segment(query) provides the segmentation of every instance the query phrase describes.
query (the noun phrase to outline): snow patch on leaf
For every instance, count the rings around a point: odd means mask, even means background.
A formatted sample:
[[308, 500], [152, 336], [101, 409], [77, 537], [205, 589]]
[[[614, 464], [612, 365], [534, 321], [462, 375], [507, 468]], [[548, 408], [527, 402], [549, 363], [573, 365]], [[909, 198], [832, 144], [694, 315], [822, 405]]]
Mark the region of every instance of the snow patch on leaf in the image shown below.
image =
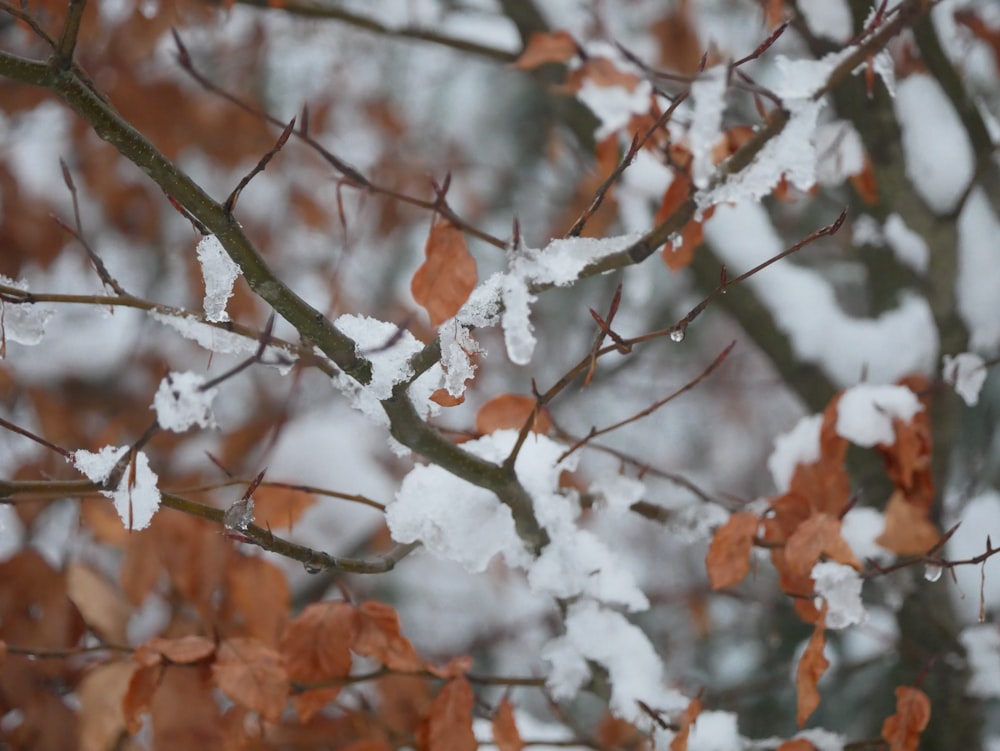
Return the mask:
[[978, 354], [966, 352], [953, 356], [945, 355], [943, 362], [943, 377], [945, 381], [954, 387], [956, 392], [969, 407], [977, 404], [980, 392], [987, 376], [987, 371], [984, 360]]
[[228, 300], [232, 295], [235, 281], [242, 273], [242, 269], [229, 257], [216, 235], [206, 235], [199, 242], [196, 252], [201, 266], [205, 287], [204, 308], [207, 319], [213, 322], [222, 322], [230, 320], [225, 308]]
[[829, 629], [840, 629], [864, 623], [867, 617], [861, 598], [861, 593], [863, 581], [858, 573], [853, 567], [830, 561], [817, 563], [813, 568], [811, 576], [815, 583], [815, 592], [827, 602], [826, 624]]
[[892, 445], [895, 441], [894, 418], [908, 423], [923, 408], [916, 396], [911, 390], [903, 386], [862, 384], [846, 390], [838, 403], [836, 429], [838, 434], [855, 444], [864, 447], [872, 447], [878, 444]]
[[[116, 509], [127, 529], [140, 530], [148, 526], [159, 507], [161, 498], [157, 485], [157, 476], [149, 467], [148, 457], [141, 451], [135, 453], [130, 465], [126, 467], [115, 489], [101, 489], [101, 494], [113, 500]], [[95, 483], [102, 484], [106, 482], [120, 459], [130, 450], [128, 446], [120, 447], [105, 446], [97, 452], [79, 450], [70, 454], [70, 463]]]
[[807, 465], [817, 462], [820, 458], [820, 433], [823, 421], [823, 414], [802, 417], [793, 429], [775, 438], [774, 448], [767, 461], [767, 465], [779, 494], [788, 493], [796, 469], [800, 464]]
[[158, 424], [163, 428], [175, 432], [182, 432], [195, 425], [204, 428], [217, 426], [210, 406], [219, 392], [217, 388], [204, 389], [205, 379], [199, 375], [192, 372], [173, 372], [164, 377], [154, 397], [153, 408], [156, 412]]

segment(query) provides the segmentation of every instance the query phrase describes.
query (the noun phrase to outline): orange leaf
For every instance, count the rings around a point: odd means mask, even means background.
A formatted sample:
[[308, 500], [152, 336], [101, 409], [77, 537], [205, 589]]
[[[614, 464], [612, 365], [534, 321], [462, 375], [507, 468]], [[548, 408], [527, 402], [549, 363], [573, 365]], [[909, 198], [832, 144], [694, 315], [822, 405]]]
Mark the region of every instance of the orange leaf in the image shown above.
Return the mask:
[[412, 645], [406, 637], [402, 635], [398, 615], [391, 606], [377, 601], [367, 601], [358, 606], [359, 626], [352, 648], [357, 654], [375, 659], [392, 669], [407, 672], [414, 672], [424, 668], [424, 663], [417, 655]]
[[464, 393], [457, 397], [454, 396], [444, 388], [439, 388], [430, 396], [430, 400], [438, 404], [443, 407], [452, 407], [464, 403], [465, 399]]
[[216, 660], [212, 666], [212, 676], [217, 686], [232, 700], [257, 712], [271, 723], [279, 721], [289, 694], [289, 679], [281, 654], [254, 639], [236, 637], [225, 640], [219, 646]]
[[417, 733], [417, 751], [437, 751], [442, 748], [451, 751], [476, 751], [478, 744], [473, 733], [472, 724], [472, 712], [474, 704], [474, 695], [468, 680], [463, 677], [452, 680], [445, 684], [432, 703], [428, 714]]
[[469, 253], [464, 233], [448, 220], [437, 220], [432, 227], [425, 248], [425, 262], [418, 268], [411, 282], [411, 292], [415, 301], [427, 310], [432, 325], [437, 326], [455, 315], [468, 298], [477, 281], [476, 263]]
[[853, 175], [849, 178], [851, 184], [858, 196], [868, 205], [877, 205], [879, 201], [878, 186], [871, 160], [866, 154], [861, 171]]
[[789, 538], [785, 546], [785, 559], [793, 573], [801, 575], [808, 574], [819, 560], [822, 555], [839, 563], [849, 565], [859, 570], [862, 566], [841, 534], [842, 521], [825, 513], [816, 513], [801, 524]]
[[783, 742], [775, 751], [816, 751], [815, 745], [804, 739], [798, 738]]
[[317, 500], [315, 496], [309, 493], [285, 487], [271, 486], [260, 486], [253, 492], [254, 508], [254, 522], [258, 525], [267, 529], [291, 529], [304, 512], [315, 504]]
[[783, 0], [766, 0], [765, 5], [765, 12], [768, 28], [772, 30], [781, 24], [784, 20], [785, 15], [784, 10], [784, 4]]
[[797, 720], [799, 727], [803, 725], [819, 704], [820, 698], [817, 686], [819, 680], [829, 665], [823, 654], [825, 643], [825, 624], [824, 619], [820, 619], [815, 626], [813, 634], [800, 660], [797, 670], [796, 684], [797, 688]]
[[877, 544], [900, 555], [916, 555], [926, 553], [938, 543], [940, 536], [937, 529], [928, 519], [928, 513], [919, 507], [908, 502], [903, 492], [897, 489], [890, 498], [885, 513], [885, 530], [876, 540]]
[[194, 635], [190, 635], [173, 639], [155, 637], [137, 648], [135, 659], [142, 664], [154, 664], [153, 661], [145, 661], [139, 656], [142, 650], [149, 650], [159, 654], [168, 661], [177, 664], [191, 664], [209, 658], [215, 651], [215, 643], [207, 638]]
[[122, 700], [122, 710], [126, 728], [130, 734], [138, 733], [142, 726], [141, 714], [150, 710], [154, 694], [160, 683], [163, 674], [164, 666], [158, 663], [153, 665], [139, 667], [132, 673], [124, 696]]
[[[279, 646], [290, 679], [297, 682], [308, 683], [340, 678], [348, 675], [352, 665], [350, 648], [359, 630], [359, 618], [356, 609], [347, 602], [322, 602], [309, 605], [286, 627]], [[306, 722], [324, 706], [335, 699], [340, 691], [339, 686], [305, 691], [292, 699], [301, 722]]]
[[494, 743], [499, 751], [522, 751], [524, 745], [516, 725], [513, 708], [508, 698], [504, 697], [497, 708], [492, 721], [492, 730]]
[[[536, 400], [532, 397], [507, 393], [493, 398], [480, 407], [475, 420], [477, 433], [486, 434], [499, 430], [508, 429], [520, 430], [527, 420], [531, 418], [536, 406]], [[552, 427], [552, 422], [544, 408], [534, 418], [533, 432], [542, 434], [547, 433]]]
[[702, 708], [701, 702], [699, 698], [693, 699], [677, 721], [680, 727], [670, 744], [670, 751], [687, 751], [688, 740], [691, 726], [694, 724]]
[[554, 31], [546, 33], [534, 33], [530, 36], [527, 44], [523, 52], [513, 64], [514, 68], [521, 70], [531, 70], [547, 63], [566, 63], [579, 53], [577, 44], [571, 35], [565, 31]]
[[761, 522], [756, 515], [748, 512], [741, 512], [732, 515], [727, 522], [718, 529], [712, 539], [706, 559], [706, 567], [712, 588], [716, 590], [736, 585], [746, 576], [750, 569], [750, 559], [754, 538]]
[[926, 728], [930, 718], [931, 706], [929, 698], [921, 690], [911, 687], [901, 686], [896, 688], [896, 713], [883, 722], [882, 737], [889, 745], [890, 751], [916, 751], [919, 745], [920, 734]]

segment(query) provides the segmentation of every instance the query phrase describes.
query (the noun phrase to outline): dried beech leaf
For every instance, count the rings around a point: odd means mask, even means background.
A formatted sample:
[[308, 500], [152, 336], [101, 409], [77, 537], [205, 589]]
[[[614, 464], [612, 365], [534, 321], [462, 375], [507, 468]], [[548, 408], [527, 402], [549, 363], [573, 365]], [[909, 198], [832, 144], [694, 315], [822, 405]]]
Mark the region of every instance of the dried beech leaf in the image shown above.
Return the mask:
[[881, 736], [888, 743], [890, 751], [918, 751], [920, 735], [929, 723], [931, 708], [930, 700], [925, 693], [918, 689], [906, 686], [896, 687], [896, 713], [884, 721]]
[[277, 722], [280, 718], [289, 695], [289, 678], [280, 653], [253, 639], [237, 637], [223, 641], [219, 646], [216, 659], [212, 666], [212, 673], [215, 683], [230, 699], [257, 712], [270, 722]]
[[841, 534], [842, 521], [837, 518], [821, 512], [813, 515], [801, 524], [789, 538], [784, 549], [785, 559], [793, 573], [800, 575], [808, 574], [822, 556], [860, 570], [862, 566]]
[[427, 717], [417, 733], [417, 751], [436, 751], [444, 749], [451, 751], [475, 751], [479, 747], [472, 729], [473, 718], [474, 696], [470, 683], [464, 678], [457, 678], [445, 684], [432, 703]]
[[464, 393], [457, 397], [452, 395], [445, 388], [439, 388], [430, 395], [430, 400], [438, 404], [443, 407], [450, 407], [457, 406], [465, 402], [465, 397]]
[[315, 496], [310, 493], [283, 487], [267, 486], [260, 486], [253, 492], [254, 506], [254, 520], [257, 525], [272, 530], [291, 529], [304, 512], [316, 504], [317, 500]]
[[933, 523], [929, 521], [927, 512], [919, 507], [908, 502], [902, 491], [896, 489], [890, 498], [885, 511], [885, 530], [876, 540], [877, 544], [900, 555], [918, 555], [926, 553], [938, 543], [940, 535]]
[[555, 31], [546, 33], [532, 33], [524, 50], [513, 65], [518, 70], [531, 70], [545, 64], [552, 63], [565, 63], [572, 59], [578, 52], [577, 44], [571, 35], [565, 31]]
[[243, 555], [234, 552], [226, 569], [226, 593], [221, 616], [226, 624], [231, 626], [225, 633], [255, 638], [272, 647], [277, 645], [289, 617], [291, 598], [287, 576], [274, 563], [264, 557]]
[[[345, 677], [350, 673], [352, 662], [350, 648], [357, 635], [360, 624], [357, 611], [351, 604], [344, 602], [322, 602], [309, 605], [289, 623], [281, 639], [280, 648], [291, 680], [305, 684]], [[341, 689], [336, 687], [309, 690], [293, 697], [293, 703], [301, 721], [306, 722], [324, 706], [336, 698]]]
[[432, 326], [437, 326], [454, 316], [466, 301], [476, 284], [477, 276], [475, 261], [469, 252], [464, 233], [448, 220], [438, 220], [432, 227], [425, 248], [425, 261], [417, 270], [411, 282], [411, 292], [415, 301], [427, 311]]
[[189, 664], [205, 660], [215, 652], [215, 644], [212, 640], [196, 635], [190, 635], [172, 639], [158, 637], [153, 638], [140, 647], [155, 651], [171, 662], [177, 664]]
[[700, 699], [694, 698], [676, 722], [680, 727], [670, 744], [670, 751], [687, 751], [688, 740], [691, 727], [695, 722], [701, 711], [702, 705]]
[[424, 663], [417, 655], [411, 643], [401, 632], [398, 614], [391, 606], [375, 601], [367, 601], [358, 606], [359, 628], [354, 641], [353, 650], [360, 655], [375, 659], [391, 669], [407, 672], [414, 672], [424, 669]]
[[131, 675], [127, 688], [121, 701], [121, 705], [125, 726], [130, 734], [135, 734], [141, 729], [142, 723], [140, 715], [150, 711], [155, 693], [163, 676], [164, 666], [159, 663], [151, 665], [140, 665]]
[[[476, 416], [476, 429], [478, 433], [486, 434], [505, 429], [520, 430], [531, 416], [536, 406], [536, 399], [528, 396], [506, 393], [493, 398], [481, 406]], [[547, 433], [552, 427], [552, 422], [544, 408], [536, 415], [532, 431], [542, 434]]]
[[78, 563], [70, 563], [66, 570], [67, 595], [80, 612], [88, 626], [108, 642], [118, 644], [127, 643], [126, 630], [129, 619], [132, 613], [132, 608], [119, 591], [102, 576], [90, 568]]
[[498, 706], [492, 721], [492, 731], [494, 743], [499, 751], [522, 751], [524, 745], [516, 724], [513, 708], [508, 698], [504, 697]]
[[856, 193], [868, 205], [877, 205], [880, 199], [878, 190], [878, 186], [874, 171], [873, 165], [870, 158], [866, 155], [864, 158], [864, 162], [861, 170], [853, 175], [850, 176], [849, 180]]
[[784, 741], [775, 751], [816, 751], [816, 748], [813, 744], [806, 740], [801, 738]]
[[797, 696], [797, 724], [802, 727], [810, 715], [814, 712], [820, 701], [820, 696], [818, 690], [818, 682], [829, 665], [828, 661], [823, 654], [825, 643], [825, 624], [823, 618], [816, 624], [812, 635], [798, 665], [796, 678]]
[[79, 714], [79, 748], [83, 751], [113, 749], [126, 727], [123, 709], [123, 699], [129, 686], [131, 677], [137, 666], [130, 661], [118, 661], [96, 666], [87, 672], [75, 692], [80, 703]]
[[754, 538], [761, 522], [755, 514], [747, 512], [741, 512], [732, 515], [714, 534], [706, 558], [706, 569], [713, 589], [717, 590], [736, 585], [746, 576], [750, 569], [750, 559]]

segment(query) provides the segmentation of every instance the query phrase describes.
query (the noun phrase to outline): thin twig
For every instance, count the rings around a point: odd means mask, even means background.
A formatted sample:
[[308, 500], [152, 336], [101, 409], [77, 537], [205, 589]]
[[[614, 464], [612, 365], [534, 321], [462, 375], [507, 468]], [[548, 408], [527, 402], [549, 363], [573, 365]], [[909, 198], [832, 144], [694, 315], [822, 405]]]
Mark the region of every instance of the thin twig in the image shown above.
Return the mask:
[[90, 245], [84, 237], [77, 190], [70, 171], [65, 161], [60, 157], [60, 165], [65, 183], [70, 193], [74, 216], [75, 230], [56, 217], [56, 222], [79, 242], [86, 252], [103, 284], [120, 296], [127, 296], [127, 293], [117, 280], [111, 275], [103, 261]]
[[274, 146], [263, 156], [249, 173], [242, 178], [223, 205], [226, 212], [231, 214], [242, 192], [245, 188], [256, 175], [264, 171], [267, 165], [286, 143], [294, 128], [296, 121], [294, 116], [282, 131]]
[[737, 343], [733, 341], [697, 376], [679, 389], [631, 416], [601, 429], [592, 428], [586, 436], [564, 452], [557, 461], [560, 462], [595, 438], [613, 431], [646, 417], [680, 396], [697, 386], [722, 364]]
[[[332, 153], [305, 131], [301, 129], [293, 131], [293, 135], [313, 150], [341, 175], [345, 183], [359, 189], [405, 203], [425, 210], [436, 211], [465, 232], [495, 247], [506, 250], [507, 242], [475, 227], [460, 217], [446, 204], [420, 199], [374, 183], [366, 177], [357, 169]], [[207, 91], [221, 98], [254, 117], [278, 127], [284, 128], [286, 124], [270, 114], [251, 105], [217, 85], [197, 70], [189, 53], [177, 31], [173, 30], [174, 40], [178, 50], [177, 59], [182, 69]]]

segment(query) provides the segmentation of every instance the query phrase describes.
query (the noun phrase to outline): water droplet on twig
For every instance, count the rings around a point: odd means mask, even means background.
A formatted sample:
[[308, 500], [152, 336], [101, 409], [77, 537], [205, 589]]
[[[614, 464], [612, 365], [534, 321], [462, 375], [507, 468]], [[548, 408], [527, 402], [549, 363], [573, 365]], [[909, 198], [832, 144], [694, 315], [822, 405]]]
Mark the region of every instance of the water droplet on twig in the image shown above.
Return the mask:
[[675, 328], [669, 335], [671, 340], [678, 343], [683, 341], [685, 337], [685, 332], [684, 328]]
[[929, 563], [925, 565], [924, 577], [926, 581], [933, 582], [938, 581], [941, 577], [943, 569], [941, 565], [933, 563]]

